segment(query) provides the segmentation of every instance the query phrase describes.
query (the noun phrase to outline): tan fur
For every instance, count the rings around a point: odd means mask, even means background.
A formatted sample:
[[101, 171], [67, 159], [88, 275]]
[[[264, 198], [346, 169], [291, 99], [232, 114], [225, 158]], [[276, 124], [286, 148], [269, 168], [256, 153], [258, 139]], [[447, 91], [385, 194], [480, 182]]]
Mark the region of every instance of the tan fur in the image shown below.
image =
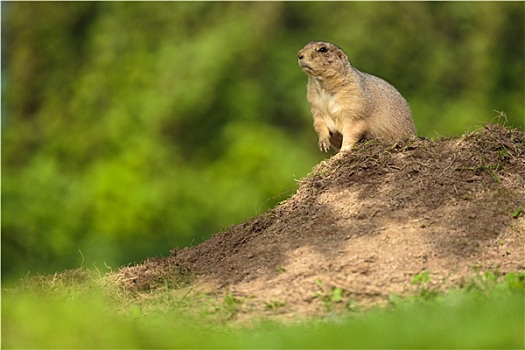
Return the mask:
[[395, 88], [387, 82], [379, 78], [360, 71], [351, 65], [346, 54], [336, 46], [327, 42], [311, 42], [298, 52], [299, 64], [308, 77], [307, 97], [314, 120], [314, 128], [319, 137], [319, 148], [326, 153], [332, 145], [333, 149], [349, 152], [358, 141], [365, 139], [375, 139], [389, 143], [393, 143], [400, 139], [409, 137], [415, 134], [415, 129], [408, 103]]

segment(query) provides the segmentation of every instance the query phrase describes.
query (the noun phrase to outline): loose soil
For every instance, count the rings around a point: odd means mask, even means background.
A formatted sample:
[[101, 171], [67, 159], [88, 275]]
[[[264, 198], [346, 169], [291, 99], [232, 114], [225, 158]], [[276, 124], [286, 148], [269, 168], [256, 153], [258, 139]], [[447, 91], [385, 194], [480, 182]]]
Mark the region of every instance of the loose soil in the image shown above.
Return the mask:
[[441, 290], [466, 284], [479, 270], [500, 273], [525, 271], [525, 141], [524, 132], [495, 125], [489, 125], [480, 130], [456, 138], [436, 140], [416, 139], [389, 146], [371, 142], [359, 144], [352, 153], [336, 155], [316, 166], [306, 178], [302, 180], [295, 195], [264, 214], [232, 227], [197, 246], [182, 249], [174, 248], [170, 257], [149, 259], [137, 265], [124, 267], [110, 277], [127, 290], [138, 293], [147, 293], [167, 284], [220, 297], [231, 296], [243, 302], [238, 317], [260, 317], [299, 318], [324, 314], [328, 311], [387, 302], [392, 295], [407, 296], [415, 293], [423, 286], [412, 283], [415, 276], [427, 271], [431, 279], [424, 288]]

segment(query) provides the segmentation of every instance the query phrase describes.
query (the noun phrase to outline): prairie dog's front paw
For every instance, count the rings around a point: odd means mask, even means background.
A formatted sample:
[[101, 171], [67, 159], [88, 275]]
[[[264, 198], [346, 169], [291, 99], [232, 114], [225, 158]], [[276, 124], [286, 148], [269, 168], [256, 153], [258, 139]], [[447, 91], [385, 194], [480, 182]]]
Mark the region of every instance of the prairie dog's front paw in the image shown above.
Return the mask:
[[319, 148], [322, 152], [328, 152], [330, 149], [330, 141], [328, 137], [327, 138], [319, 139], [319, 144], [318, 142]]

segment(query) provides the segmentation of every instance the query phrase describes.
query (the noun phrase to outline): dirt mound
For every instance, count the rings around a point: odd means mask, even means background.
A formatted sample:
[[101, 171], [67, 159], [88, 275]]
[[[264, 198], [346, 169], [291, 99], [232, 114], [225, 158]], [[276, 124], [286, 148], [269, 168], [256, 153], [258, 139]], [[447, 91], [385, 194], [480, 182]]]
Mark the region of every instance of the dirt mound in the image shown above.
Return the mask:
[[358, 145], [351, 154], [339, 154], [321, 163], [301, 182], [296, 194], [265, 214], [231, 228], [194, 247], [174, 250], [169, 258], [151, 259], [139, 265], [122, 268], [115, 276], [127, 288], [133, 290], [149, 290], [169, 281], [180, 284], [186, 275], [192, 288], [217, 295], [230, 293], [237, 298], [244, 298], [244, 312], [281, 313], [291, 315], [309, 315], [322, 312], [333, 306], [349, 307], [355, 302], [367, 304], [387, 300], [391, 294], [406, 295], [414, 292], [418, 287], [412, 283], [413, 277], [427, 270], [431, 280], [427, 286], [444, 288], [465, 283], [476, 269], [505, 272], [525, 270], [525, 217], [525, 141], [524, 132], [490, 124], [481, 130], [457, 138], [434, 141], [420, 139], [389, 146], [371, 142]]

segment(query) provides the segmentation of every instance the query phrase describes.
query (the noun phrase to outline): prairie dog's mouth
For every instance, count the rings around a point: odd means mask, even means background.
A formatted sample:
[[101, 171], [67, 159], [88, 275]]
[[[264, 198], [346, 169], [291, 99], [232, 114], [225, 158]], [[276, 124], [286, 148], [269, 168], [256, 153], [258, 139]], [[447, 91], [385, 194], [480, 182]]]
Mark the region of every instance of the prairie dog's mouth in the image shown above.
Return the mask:
[[314, 71], [313, 68], [312, 68], [306, 63], [302, 61], [300, 61], [299, 64], [302, 69], [309, 72], [313, 72]]

